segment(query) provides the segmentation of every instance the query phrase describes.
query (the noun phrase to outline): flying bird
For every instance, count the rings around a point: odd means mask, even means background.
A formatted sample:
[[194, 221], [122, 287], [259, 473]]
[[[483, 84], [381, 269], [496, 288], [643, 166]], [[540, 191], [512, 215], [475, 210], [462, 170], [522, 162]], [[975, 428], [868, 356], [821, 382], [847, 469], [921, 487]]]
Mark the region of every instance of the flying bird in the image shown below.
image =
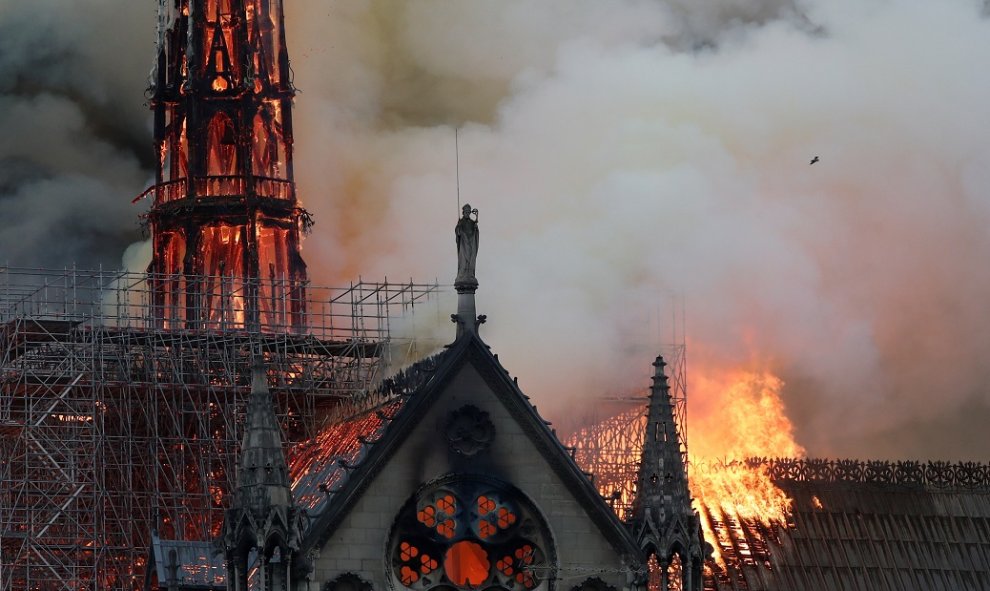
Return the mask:
[[816, 156], [810, 161], [809, 165], [812, 165], [818, 162], [819, 162], [819, 158], [820, 157]]

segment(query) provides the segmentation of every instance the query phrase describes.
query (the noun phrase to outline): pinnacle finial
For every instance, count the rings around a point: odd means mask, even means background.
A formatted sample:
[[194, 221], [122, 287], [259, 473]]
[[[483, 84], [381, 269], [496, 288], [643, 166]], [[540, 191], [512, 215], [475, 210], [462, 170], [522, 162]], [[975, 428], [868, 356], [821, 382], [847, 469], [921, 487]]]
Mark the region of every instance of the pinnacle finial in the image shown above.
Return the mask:
[[647, 513], [662, 521], [679, 514], [690, 513], [690, 494], [688, 490], [670, 390], [664, 370], [666, 363], [659, 355], [654, 362], [653, 386], [649, 398], [646, 430], [644, 437], [634, 510], [637, 520], [648, 520]]
[[666, 385], [668, 379], [665, 370], [667, 364], [661, 355], [658, 355], [652, 364], [655, 369], [652, 380], [655, 385]]
[[661, 561], [676, 553], [684, 564], [693, 565], [684, 571], [683, 589], [693, 591], [701, 591], [700, 563], [703, 557], [703, 543], [699, 518], [693, 509], [670, 389], [664, 369], [667, 365], [662, 356], [657, 356], [654, 362], [653, 386], [649, 398], [646, 429], [644, 435], [637, 481], [636, 495], [633, 502], [631, 526], [641, 548], [656, 554]]
[[[262, 500], [267, 504], [283, 505], [289, 502], [290, 495], [287, 465], [285, 459], [280, 428], [278, 424], [273, 401], [269, 388], [266, 368], [259, 362], [251, 367], [252, 383], [239, 462], [238, 487], [242, 492], [244, 497], [241, 501], [252, 504]], [[244, 490], [262, 489], [268, 491], [262, 495], [244, 493]], [[265, 512], [267, 506], [257, 506], [256, 510]]]

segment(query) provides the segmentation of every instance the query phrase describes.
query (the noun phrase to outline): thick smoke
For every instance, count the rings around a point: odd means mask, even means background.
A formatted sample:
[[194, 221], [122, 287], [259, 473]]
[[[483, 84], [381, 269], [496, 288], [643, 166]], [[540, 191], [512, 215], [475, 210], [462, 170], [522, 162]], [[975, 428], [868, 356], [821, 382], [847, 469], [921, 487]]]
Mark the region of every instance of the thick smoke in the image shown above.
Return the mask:
[[294, 64], [299, 88], [297, 153], [302, 195], [319, 222], [305, 252], [316, 275], [330, 282], [356, 275], [452, 279], [454, 268], [452, 227], [457, 215], [453, 128], [460, 127], [461, 199], [481, 209], [480, 311], [489, 315], [485, 336], [549, 416], [560, 418], [602, 393], [646, 386], [658, 307], [670, 292], [682, 294], [687, 308], [689, 372], [716, 366], [772, 370], [785, 380], [783, 394], [800, 442], [814, 455], [986, 458], [990, 441], [979, 433], [989, 417], [990, 275], [984, 268], [990, 256], [990, 146], [986, 139], [990, 94], [981, 66], [990, 58], [990, 31], [976, 2], [832, 1], [827, 2], [481, 1], [467, 3], [383, 1], [328, 3], [313, 0], [288, 6]]
[[[687, 311], [689, 372], [724, 366], [773, 371], [784, 379], [783, 395], [800, 443], [813, 455], [986, 459], [990, 445], [981, 428], [990, 418], [990, 314], [990, 274], [982, 268], [990, 256], [990, 146], [985, 139], [990, 97], [982, 66], [990, 57], [990, 37], [982, 6], [973, 1], [845, 0], [478, 0], [470, 2], [383, 0], [286, 0], [290, 50], [297, 84], [296, 167], [302, 198], [318, 222], [303, 252], [316, 282], [332, 284], [362, 276], [453, 280], [455, 262], [452, 229], [457, 216], [453, 128], [460, 128], [461, 199], [481, 210], [478, 310], [490, 317], [483, 334], [548, 417], [560, 419], [604, 393], [643, 388], [657, 344], [656, 316], [672, 292], [683, 297]], [[114, 260], [136, 233], [130, 197], [147, 183], [151, 150], [141, 95], [151, 61], [155, 2], [103, 0], [65, 1], [0, 2], [0, 198], [2, 258], [35, 265]]]
[[118, 267], [124, 248], [140, 236], [137, 219], [140, 209], [129, 202], [153, 179], [150, 120], [142, 94], [154, 51], [155, 8], [152, 2], [108, 0], [34, 0], [27, 2], [0, 0], [0, 220], [0, 264], [58, 267], [73, 265]]

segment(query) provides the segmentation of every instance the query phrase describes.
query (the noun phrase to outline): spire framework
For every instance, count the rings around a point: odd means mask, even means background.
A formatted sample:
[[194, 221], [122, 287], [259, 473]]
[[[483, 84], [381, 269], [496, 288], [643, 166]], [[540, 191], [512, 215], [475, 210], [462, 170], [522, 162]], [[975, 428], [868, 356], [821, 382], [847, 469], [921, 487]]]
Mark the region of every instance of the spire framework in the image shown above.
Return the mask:
[[281, 0], [160, 0], [158, 56], [149, 91], [155, 122], [155, 142], [158, 159], [155, 183], [143, 196], [154, 199], [146, 217], [153, 241], [153, 258], [149, 269], [156, 287], [157, 312], [166, 327], [199, 328], [207, 322], [258, 330], [275, 325], [300, 327], [304, 324], [306, 268], [300, 253], [301, 234], [312, 222], [296, 198], [293, 170], [291, 102], [295, 92], [291, 82]]

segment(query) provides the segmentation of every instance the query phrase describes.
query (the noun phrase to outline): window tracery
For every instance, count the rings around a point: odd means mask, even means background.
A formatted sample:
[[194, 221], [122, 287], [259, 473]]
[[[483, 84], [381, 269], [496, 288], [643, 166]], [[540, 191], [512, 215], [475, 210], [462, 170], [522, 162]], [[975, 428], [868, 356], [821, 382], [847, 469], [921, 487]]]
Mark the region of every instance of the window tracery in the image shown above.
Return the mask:
[[551, 572], [554, 556], [551, 538], [543, 521], [529, 500], [520, 493], [501, 483], [476, 477], [460, 477], [426, 488], [409, 501], [396, 520], [390, 538], [389, 565], [393, 587], [414, 591], [453, 591], [469, 589], [528, 591], [547, 591], [553, 588]]
[[463, 456], [470, 457], [482, 452], [490, 446], [495, 436], [495, 427], [487, 413], [471, 405], [466, 405], [450, 413], [444, 431], [444, 435], [451, 450]]

